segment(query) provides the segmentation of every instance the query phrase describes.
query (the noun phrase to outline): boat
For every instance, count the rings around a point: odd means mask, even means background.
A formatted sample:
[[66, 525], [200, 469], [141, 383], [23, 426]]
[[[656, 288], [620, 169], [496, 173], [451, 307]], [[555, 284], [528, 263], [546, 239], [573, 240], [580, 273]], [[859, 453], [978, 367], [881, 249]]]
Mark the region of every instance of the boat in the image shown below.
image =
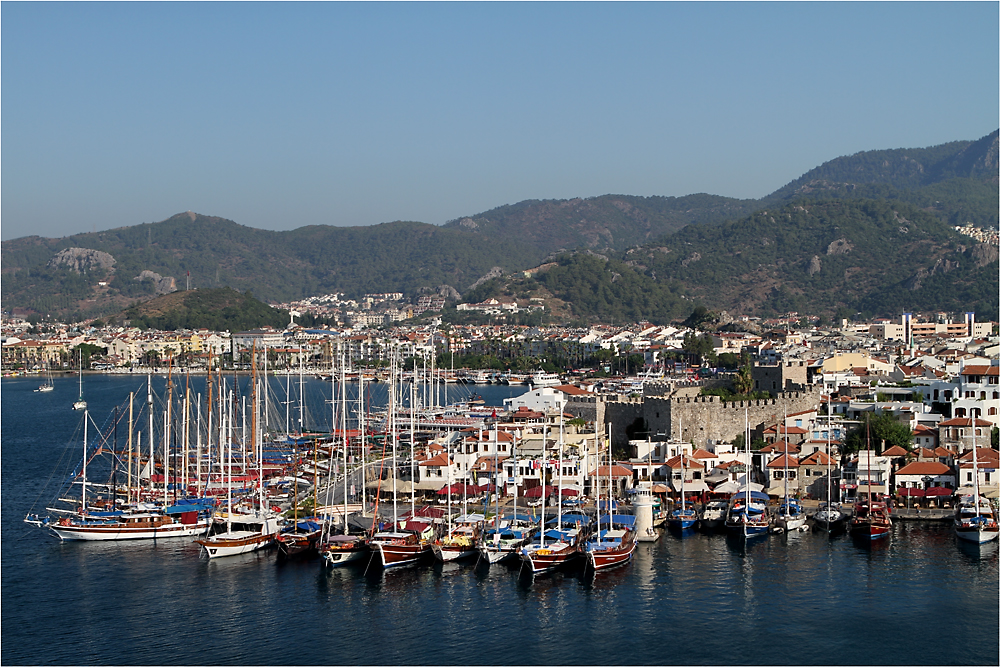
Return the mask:
[[356, 535], [332, 535], [320, 548], [320, 554], [326, 564], [332, 567], [341, 567], [353, 563], [359, 562], [370, 557], [371, 550], [365, 537]]
[[820, 504], [818, 511], [814, 515], [816, 529], [824, 530], [831, 536], [842, 532], [846, 529], [847, 517], [842, 510], [839, 502], [834, 502], [832, 498], [832, 475], [831, 471], [832, 459], [830, 452], [830, 435], [832, 431], [832, 424], [831, 405], [828, 397], [827, 404], [827, 436], [826, 459], [827, 464], [826, 487], [827, 501]]
[[79, 378], [79, 395], [78, 400], [73, 403], [72, 408], [74, 410], [87, 410], [87, 402], [83, 399], [82, 384], [82, 349], [79, 353], [79, 368], [78, 372]]
[[271, 546], [275, 541], [280, 530], [278, 517], [266, 517], [255, 514], [233, 516], [232, 512], [226, 512], [226, 531], [194, 541], [203, 547], [205, 553], [210, 559], [247, 553]]
[[432, 552], [437, 560], [444, 562], [465, 559], [478, 555], [479, 551], [478, 546], [480, 539], [479, 523], [486, 518], [482, 515], [471, 515], [479, 518], [474, 520], [467, 517], [460, 517], [455, 521], [461, 525], [454, 528], [448, 533], [431, 544]]
[[734, 536], [746, 538], [766, 535], [769, 527], [768, 506], [768, 495], [758, 491], [751, 491], [748, 487], [744, 487], [732, 495], [727, 506], [725, 524], [727, 531]]
[[[211, 559], [242, 554], [266, 548], [274, 544], [281, 529], [281, 521], [265, 505], [263, 484], [258, 484], [257, 499], [258, 507], [253, 513], [236, 514], [233, 499], [233, 442], [231, 437], [226, 440], [226, 462], [228, 470], [227, 500], [223, 531], [195, 541], [203, 547], [204, 553]], [[262, 448], [258, 430], [259, 384], [256, 374], [256, 348], [253, 349], [251, 362], [253, 370], [251, 395], [252, 417], [250, 442], [258, 465], [258, 479], [262, 479]], [[234, 413], [234, 396], [229, 392], [227, 410], [223, 414], [223, 420]]]
[[[380, 566], [384, 569], [416, 564], [431, 554], [431, 543], [433, 536], [433, 530], [428, 524], [423, 530], [391, 531], [384, 531], [376, 532], [369, 541], [369, 545]], [[408, 525], [414, 522], [408, 521]]]
[[558, 567], [572, 563], [582, 553], [578, 546], [582, 541], [591, 521], [590, 517], [575, 515], [561, 515], [549, 522], [565, 522], [570, 525], [564, 528], [560, 527], [543, 530], [538, 534], [538, 540], [525, 545], [520, 549], [519, 554], [523, 564], [528, 565], [531, 574], [540, 574], [548, 572]]
[[989, 500], [976, 494], [971, 494], [961, 498], [955, 509], [954, 522], [954, 528], [956, 537], [963, 541], [981, 544], [999, 539], [1000, 531], [994, 510]]
[[751, 479], [752, 461], [749, 448], [750, 444], [748, 410], [745, 410], [745, 470], [744, 477], [745, 485], [731, 496], [727, 505], [725, 523], [728, 534], [744, 539], [758, 536], [766, 535], [770, 524], [768, 513], [768, 496], [760, 491], [752, 491], [751, 486]]
[[33, 391], [36, 393], [45, 393], [53, 391], [54, 389], [53, 379], [52, 378], [51, 373], [47, 365], [45, 367], [45, 373], [46, 379], [40, 386]]
[[[596, 571], [626, 564], [630, 561], [636, 548], [637, 534], [635, 528], [635, 517], [631, 515], [612, 515], [598, 516], [598, 530], [583, 544], [583, 549], [587, 566]], [[603, 529], [604, 524], [609, 528]]]
[[305, 520], [306, 521], [294, 522], [294, 529], [281, 531], [275, 538], [277, 544], [279, 557], [283, 558], [304, 557], [314, 556], [318, 551], [318, 546], [322, 533], [323, 526], [315, 521]]
[[843, 512], [839, 503], [833, 502], [830, 503], [824, 502], [819, 505], [817, 512], [814, 514], [815, 525], [817, 529], [826, 531], [832, 535], [842, 532], [846, 529], [847, 519], [847, 515]]
[[850, 519], [849, 526], [850, 534], [854, 537], [867, 541], [871, 541], [886, 537], [890, 534], [892, 524], [890, 516], [890, 510], [886, 502], [874, 500], [871, 488], [871, 464], [870, 433], [865, 425], [869, 447], [866, 451], [869, 462], [867, 478], [867, 499], [855, 505], [854, 515]]
[[989, 500], [981, 496], [979, 490], [979, 468], [975, 438], [975, 428], [973, 428], [973, 439], [972, 443], [973, 459], [973, 474], [974, 480], [973, 493], [961, 498], [955, 509], [954, 522], [954, 528], [956, 537], [961, 540], [980, 544], [996, 540], [1000, 534], [1000, 530], [994, 510]]
[[726, 512], [728, 503], [724, 500], [713, 500], [707, 502], [702, 509], [699, 519], [699, 526], [704, 531], [713, 531], [723, 527], [725, 522]]
[[516, 514], [506, 515], [495, 521], [493, 526], [482, 533], [479, 549], [481, 557], [491, 564], [497, 563], [518, 557], [520, 548], [530, 542], [537, 528], [532, 518], [527, 515], [520, 515]]
[[854, 514], [849, 523], [850, 534], [860, 539], [871, 541], [889, 536], [891, 529], [891, 521], [888, 508], [885, 502], [868, 499], [856, 504]]
[[779, 505], [770, 529], [775, 533], [807, 530], [806, 520], [807, 516], [803, 507], [799, 501], [793, 498], [785, 498]]
[[680, 502], [678, 507], [671, 512], [667, 519], [668, 527], [678, 530], [685, 530], [692, 529], [698, 519], [698, 515], [695, 511], [685, 500], [685, 482], [686, 472], [684, 466], [684, 455], [683, 448], [680, 455], [681, 477]]
[[562, 382], [559, 376], [554, 373], [540, 371], [532, 374], [528, 382], [532, 388], [543, 387], [551, 387], [560, 385]]

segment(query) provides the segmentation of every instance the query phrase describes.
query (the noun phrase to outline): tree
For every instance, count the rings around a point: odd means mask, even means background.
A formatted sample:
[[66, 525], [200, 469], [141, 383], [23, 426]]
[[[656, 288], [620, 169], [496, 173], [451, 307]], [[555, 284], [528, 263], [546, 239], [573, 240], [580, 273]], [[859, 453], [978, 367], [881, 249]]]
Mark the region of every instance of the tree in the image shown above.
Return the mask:
[[879, 414], [866, 413], [864, 421], [849, 432], [845, 440], [844, 455], [854, 453], [863, 449], [867, 449], [869, 441], [873, 449], [879, 454], [886, 449], [897, 445], [909, 451], [912, 447], [913, 434], [908, 425], [896, 421], [892, 415], [887, 413]]
[[742, 394], [747, 394], [752, 390], [753, 386], [752, 369], [749, 362], [741, 366], [738, 373], [734, 379], [734, 383], [737, 393]]

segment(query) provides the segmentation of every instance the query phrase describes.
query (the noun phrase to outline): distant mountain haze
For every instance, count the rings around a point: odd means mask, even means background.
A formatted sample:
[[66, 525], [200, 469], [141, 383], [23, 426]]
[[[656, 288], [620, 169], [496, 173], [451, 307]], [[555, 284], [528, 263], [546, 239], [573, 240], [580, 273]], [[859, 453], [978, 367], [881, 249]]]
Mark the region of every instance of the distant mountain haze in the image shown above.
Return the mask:
[[[683, 319], [698, 302], [715, 309], [749, 313], [788, 310], [829, 314], [844, 309], [894, 315], [900, 310], [973, 310], [996, 318], [997, 251], [951, 229], [952, 225], [998, 226], [998, 131], [975, 141], [958, 141], [927, 148], [869, 151], [828, 161], [758, 201], [705, 194], [671, 197], [612, 195], [570, 200], [528, 200], [451, 221], [442, 226], [402, 221], [364, 227], [309, 226], [282, 232], [249, 228], [223, 218], [187, 212], [163, 221], [53, 239], [26, 237], [2, 243], [2, 307], [11, 313], [79, 319], [102, 316], [175, 289], [231, 287], [269, 301], [285, 301], [329, 292], [362, 293], [398, 291], [411, 296], [422, 290], [456, 290], [469, 298], [514, 287], [504, 281], [529, 281], [516, 288], [523, 296], [535, 289], [570, 304], [573, 315], [607, 321], [613, 318]], [[553, 260], [553, 268], [526, 279], [519, 272]]]

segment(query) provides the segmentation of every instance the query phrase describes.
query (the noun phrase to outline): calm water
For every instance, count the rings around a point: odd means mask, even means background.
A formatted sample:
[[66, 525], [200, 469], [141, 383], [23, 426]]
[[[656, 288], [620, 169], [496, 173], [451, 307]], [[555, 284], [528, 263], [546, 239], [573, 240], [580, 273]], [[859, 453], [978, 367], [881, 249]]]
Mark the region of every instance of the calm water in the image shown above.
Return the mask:
[[[269, 664], [368, 663], [439, 664], [997, 664], [999, 623], [998, 545], [972, 549], [956, 542], [947, 524], [898, 524], [890, 541], [866, 550], [845, 539], [808, 533], [762, 539], [745, 550], [722, 536], [665, 536], [657, 543], [640, 545], [632, 565], [589, 578], [560, 572], [531, 582], [514, 569], [451, 565], [388, 572], [323, 569], [318, 562], [278, 564], [272, 552], [208, 562], [185, 539], [151, 543], [67, 544], [20, 521], [62, 455], [78, 457], [79, 441], [73, 438], [81, 416], [68, 409], [77, 389], [73, 380], [58, 380], [55, 393], [32, 394], [37, 381], [14, 379], [2, 384], [2, 663]], [[97, 377], [86, 380], [86, 391], [96, 422], [103, 423], [110, 407], [141, 385], [143, 378]], [[480, 392], [493, 404], [518, 389], [481, 387]], [[311, 382], [306, 394], [318, 404], [327, 385]]]

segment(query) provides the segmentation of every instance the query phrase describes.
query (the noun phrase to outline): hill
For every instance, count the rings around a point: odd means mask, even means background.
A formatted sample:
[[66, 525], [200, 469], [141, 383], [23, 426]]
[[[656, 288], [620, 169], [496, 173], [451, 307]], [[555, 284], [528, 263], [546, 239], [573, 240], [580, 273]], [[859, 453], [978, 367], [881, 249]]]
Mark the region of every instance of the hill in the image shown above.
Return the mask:
[[543, 253], [529, 244], [481, 237], [462, 229], [448, 229], [416, 222], [397, 222], [365, 227], [310, 226], [284, 232], [253, 229], [223, 218], [187, 212], [160, 222], [54, 239], [28, 237], [2, 243], [3, 291], [4, 307], [79, 318], [101, 316], [123, 309], [127, 304], [190, 284], [195, 287], [229, 286], [239, 290], [251, 290], [265, 300], [281, 301], [337, 291], [356, 296], [369, 292], [397, 291], [411, 295], [424, 288], [448, 285], [463, 291], [495, 266], [507, 271], [538, 263]]
[[[253, 229], [226, 219], [187, 212], [159, 222], [53, 239], [26, 237], [1, 244], [2, 297], [5, 310], [78, 320], [118, 312], [130, 304], [184, 287], [232, 287], [274, 302], [339, 291], [354, 297], [370, 292], [401, 292], [410, 297], [428, 289], [450, 294], [466, 292], [487, 277], [524, 270], [562, 252], [585, 249], [606, 253], [605, 278], [599, 278], [591, 260], [560, 258], [557, 269], [535, 280], [556, 301], [575, 293], [566, 309], [580, 316], [607, 316], [613, 300], [624, 298], [636, 307], [622, 307], [619, 313], [647, 311], [664, 318], [681, 307], [672, 300], [686, 296], [731, 309], [826, 311], [842, 308], [894, 313], [900, 303], [917, 310], [969, 308], [994, 284], [980, 272], [994, 252], [946, 229], [955, 224], [998, 225], [998, 131], [976, 141], [959, 141], [928, 148], [869, 151], [828, 161], [760, 200], [741, 200], [705, 194], [676, 197], [601, 196], [588, 199], [525, 201], [435, 226], [417, 222], [395, 222], [365, 227], [310, 226], [282, 232]], [[848, 258], [825, 252], [840, 225], [860, 239]], [[914, 222], [913, 232], [888, 244], [880, 243], [895, 222], [884, 217], [888, 211]], [[629, 297], [626, 288], [633, 276], [648, 294]], [[820, 212], [818, 221], [806, 222], [800, 211]], [[742, 292], [730, 280], [737, 272], [744, 278]], [[762, 238], [774, 239], [766, 252], [756, 245]], [[784, 228], [765, 230], [771, 217]], [[666, 294], [657, 286], [662, 279], [671, 283]], [[749, 259], [770, 270], [749, 267]], [[889, 266], [899, 275], [891, 284]], [[851, 262], [864, 255], [869, 264]], [[833, 276], [842, 269], [839, 288]], [[581, 292], [587, 283], [595, 293]], [[748, 244], [734, 255], [738, 243]]]
[[215, 331], [237, 331], [258, 328], [265, 326], [280, 328], [289, 323], [288, 313], [271, 307], [254, 298], [251, 293], [241, 293], [226, 287], [214, 289], [180, 291], [158, 297], [144, 303], [136, 305], [110, 320], [127, 321], [130, 325], [144, 329], [150, 328], [169, 331], [180, 329], [207, 329]]
[[547, 253], [558, 252], [580, 248], [622, 250], [677, 231], [688, 224], [709, 224], [744, 216], [760, 206], [755, 200], [741, 200], [706, 194], [696, 194], [683, 197], [644, 197], [620, 195], [605, 195], [593, 198], [564, 200], [528, 200], [446, 223], [445, 228], [461, 228], [488, 237], [519, 239]]

